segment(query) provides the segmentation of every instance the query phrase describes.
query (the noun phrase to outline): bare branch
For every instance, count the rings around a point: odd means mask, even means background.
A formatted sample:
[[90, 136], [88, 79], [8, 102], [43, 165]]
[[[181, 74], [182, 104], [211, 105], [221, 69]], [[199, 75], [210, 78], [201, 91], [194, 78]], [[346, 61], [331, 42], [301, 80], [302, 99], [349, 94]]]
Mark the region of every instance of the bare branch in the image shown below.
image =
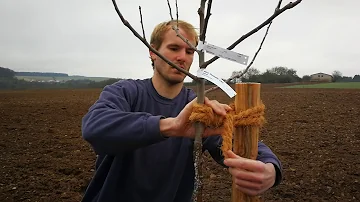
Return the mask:
[[[254, 61], [261, 49], [267, 35], [269, 30], [270, 26], [272, 23], [269, 23], [268, 27], [267, 28], [266, 32], [259, 47], [254, 56], [252, 59], [252, 60], [246, 68], [241, 74], [234, 75], [229, 78], [225, 81], [226, 83], [231, 81], [232, 80], [236, 78], [240, 78], [247, 73], [247, 72], [252, 65]], [[219, 89], [218, 85], [210, 88], [205, 91], [205, 94], [215, 90]]]
[[[248, 70], [252, 65], [261, 49], [264, 42], [268, 34], [270, 28], [273, 21], [271, 21], [267, 27], [265, 34], [261, 42], [259, 47], [254, 56], [252, 59], [252, 60], [246, 68], [241, 74], [237, 75], [234, 76], [229, 78], [229, 79], [225, 81], [228, 82], [236, 78], [240, 78], [247, 73]], [[282, 0], [279, 0], [277, 7], [275, 9], [275, 13], [278, 9], [279, 11], [280, 5], [281, 7]]]
[[281, 4], [282, 2], [282, 0], [279, 0], [278, 4], [275, 10], [275, 11], [280, 9]]
[[[178, 37], [179, 37], [190, 47], [195, 51], [198, 52], [197, 48], [192, 44], [190, 43], [188, 39], [187, 39], [183, 36], [180, 34], [178, 27], [178, 21], [179, 17], [178, 10], [178, 5], [177, 0], [175, 1], [176, 7], [176, 26], [173, 25], [172, 28], [176, 33]], [[171, 20], [173, 20], [171, 9], [171, 7], [169, 1], [170, 0], [167, 0], [168, 5], [170, 12]]]
[[[198, 13], [200, 20], [200, 36], [204, 35], [203, 32], [204, 32], [205, 22], [204, 12], [206, 0], [201, 0], [201, 4], [200, 2], [201, 5], [199, 9], [198, 8]], [[202, 40], [201, 38], [200, 40]], [[202, 63], [201, 65], [203, 65]]]
[[198, 53], [199, 53], [199, 49], [198, 51], [197, 49], [194, 45], [190, 43], [190, 41], [180, 34], [178, 24], [178, 7], [177, 0], [176, 1], [176, 17], [177, 15], [176, 23], [177, 21], [176, 26], [174, 25], [173, 24], [172, 28], [176, 33], [176, 35], [182, 39], [189, 47]]
[[212, 0], [209, 0], [208, 3], [207, 9], [207, 13], [205, 18], [204, 27], [202, 32], [199, 38], [200, 38], [200, 41], [205, 41], [206, 37], [206, 33], [209, 20], [210, 16], [211, 16], [211, 12]]
[[252, 60], [246, 68], [242, 73], [242, 74], [239, 75], [233, 78], [229, 78], [226, 82], [228, 82], [233, 79], [235, 78], [239, 78], [243, 76], [248, 70], [252, 65], [257, 56], [260, 51], [265, 40], [268, 34], [269, 29], [272, 23], [271, 21], [268, 26], [265, 34], [261, 42], [259, 47], [254, 56]]
[[172, 21], [173, 19], [171, 6], [169, 0], [167, 0], [168, 5], [169, 9], [169, 13], [171, 18]]
[[[267, 27], [265, 34], [261, 42], [259, 47], [251, 61], [244, 71], [240, 74], [231, 76], [230, 78], [225, 81], [226, 83], [236, 78], [240, 78], [247, 73], [247, 72], [252, 65], [261, 49], [264, 42], [267, 36], [271, 25], [273, 21], [271, 21]], [[215, 86], [210, 88], [205, 91], [205, 94], [215, 90], [219, 88], [218, 86]], [[276, 8], [275, 9], [275, 13], [278, 10], [281, 5], [282, 0], [279, 0], [279, 2]]]
[[143, 35], [144, 40], [146, 40], [145, 32], [143, 23], [143, 19], [141, 10], [141, 6], [139, 6], [140, 18], [141, 25], [142, 29]]
[[176, 8], [176, 15], [177, 19], [176, 17], [177, 21], [177, 28], [178, 26], [178, 21], [179, 17], [178, 6], [177, 0], [175, 0]]
[[195, 51], [198, 52], [200, 51], [198, 50], [197, 49], [194, 45], [190, 43], [190, 41], [180, 34], [178, 26], [174, 26], [173, 24], [172, 28], [176, 33], [178, 37], [179, 37], [190, 47]]
[[115, 0], [112, 0], [113, 4], [118, 15], [125, 26], [129, 28], [134, 35], [140, 40], [154, 53], [162, 59], [167, 63], [178, 70], [179, 71], [185, 74], [191, 78], [195, 80], [198, 80], [198, 77], [197, 77], [184, 69], [179, 67], [175, 64], [166, 58], [162, 55], [156, 50], [143, 38], [142, 38], [130, 24], [123, 16], [119, 10], [118, 8]]
[[[288, 3], [288, 4], [281, 9], [277, 9], [274, 13], [274, 14], [261, 24], [252, 30], [248, 33], [244, 35], [227, 48], [229, 50], [231, 50], [237, 46], [237, 45], [250, 36], [255, 33], [268, 24], [274, 19], [278, 16], [285, 11], [294, 7], [299, 4], [302, 0], [296, 0], [298, 1]], [[217, 60], [220, 57], [215, 56], [214, 57], [202, 64], [203, 65], [199, 68], [205, 68], [210, 64]]]

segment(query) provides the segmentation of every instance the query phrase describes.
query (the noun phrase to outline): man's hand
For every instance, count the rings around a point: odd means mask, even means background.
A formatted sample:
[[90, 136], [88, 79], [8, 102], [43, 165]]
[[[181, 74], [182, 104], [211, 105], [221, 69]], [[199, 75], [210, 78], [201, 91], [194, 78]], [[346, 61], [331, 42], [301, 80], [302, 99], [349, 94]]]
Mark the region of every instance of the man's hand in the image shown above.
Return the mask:
[[240, 191], [251, 196], [255, 196], [261, 194], [273, 186], [276, 177], [276, 173], [274, 165], [270, 163], [266, 164], [260, 161], [249, 159], [243, 158], [230, 151], [227, 152], [229, 158], [224, 161], [224, 164], [229, 167], [230, 174], [234, 177], [236, 186]]
[[[195, 129], [193, 125], [189, 122], [189, 118], [192, 112], [194, 102], [197, 102], [197, 99], [194, 99], [186, 105], [184, 109], [180, 112], [178, 116], [174, 118], [168, 118], [160, 120], [160, 131], [163, 135], [168, 137], [175, 136], [189, 137], [192, 138], [195, 136]], [[205, 96], [204, 104], [212, 108], [214, 112], [220, 115], [225, 116], [227, 111], [231, 110], [231, 107], [225, 104], [222, 104], [215, 100], [210, 100]], [[205, 128], [203, 137], [214, 135], [218, 135], [222, 133], [223, 128], [217, 128], [213, 129], [209, 128]]]

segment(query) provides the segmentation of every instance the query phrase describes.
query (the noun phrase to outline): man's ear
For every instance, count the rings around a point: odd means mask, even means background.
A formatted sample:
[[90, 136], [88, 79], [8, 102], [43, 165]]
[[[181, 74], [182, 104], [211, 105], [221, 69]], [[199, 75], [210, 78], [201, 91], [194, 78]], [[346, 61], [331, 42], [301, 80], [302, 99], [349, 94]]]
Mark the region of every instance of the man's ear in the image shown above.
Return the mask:
[[149, 51], [150, 59], [153, 60], [155, 60], [156, 54], [154, 53], [150, 50]]
[[[149, 48], [149, 53], [151, 60], [155, 60], [156, 56], [155, 52], [154, 54]], [[151, 47], [155, 49], [154, 45], [152, 44], [151, 43]]]

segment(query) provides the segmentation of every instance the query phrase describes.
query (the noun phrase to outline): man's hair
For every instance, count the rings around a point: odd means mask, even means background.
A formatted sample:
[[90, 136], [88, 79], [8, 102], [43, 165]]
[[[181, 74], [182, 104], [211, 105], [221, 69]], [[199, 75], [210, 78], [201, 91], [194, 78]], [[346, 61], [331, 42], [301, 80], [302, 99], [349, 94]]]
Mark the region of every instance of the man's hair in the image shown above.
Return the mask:
[[[182, 20], [171, 20], [169, 21], [163, 22], [157, 25], [154, 29], [151, 35], [150, 44], [154, 47], [155, 51], [159, 49], [164, 39], [164, 36], [167, 31], [172, 30], [172, 26], [174, 25], [178, 25], [178, 27], [188, 34], [191, 36], [189, 37], [194, 37], [195, 45], [196, 47], [197, 45], [199, 40], [198, 38], [198, 34], [195, 29], [194, 26], [189, 23]], [[152, 59], [150, 57], [152, 64], [153, 68], [154, 67], [154, 63]], [[188, 39], [191, 40], [193, 39]]]

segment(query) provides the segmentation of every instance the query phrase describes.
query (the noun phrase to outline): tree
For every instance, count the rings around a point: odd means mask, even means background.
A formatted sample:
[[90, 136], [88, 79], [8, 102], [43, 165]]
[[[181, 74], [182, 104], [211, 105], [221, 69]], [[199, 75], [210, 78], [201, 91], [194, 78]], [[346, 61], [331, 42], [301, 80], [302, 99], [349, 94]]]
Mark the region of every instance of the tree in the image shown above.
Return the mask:
[[15, 72], [12, 70], [7, 68], [1, 67], [0, 68], [0, 78], [9, 78], [11, 79], [15, 77]]
[[356, 82], [360, 82], [360, 75], [355, 75], [352, 80], [355, 82], [356, 80]]
[[[187, 71], [179, 67], [171, 61], [162, 55], [149, 44], [146, 40], [140, 5], [139, 7], [141, 27], [143, 32], [143, 37], [138, 33], [124, 17], [120, 11], [115, 0], [112, 0], [115, 9], [122, 23], [151, 51], [180, 72], [184, 73], [195, 81], [197, 86], [197, 102], [200, 104], [204, 104], [205, 94], [214, 89], [209, 89], [205, 92], [205, 79], [194, 75]], [[282, 0], [279, 0], [273, 14], [266, 20], [258, 26], [239, 38], [226, 49], [231, 50], [243, 41], [267, 25], [268, 25], [265, 35], [261, 43], [252, 60], [245, 70], [239, 75], [236, 77], [242, 77], [247, 71], [253, 63], [260, 50], [269, 30], [270, 26], [275, 18], [285, 11], [291, 9], [299, 4], [302, 0], [298, 0], [289, 3], [281, 9]], [[202, 201], [201, 163], [202, 145], [202, 135], [204, 131], [204, 126], [200, 123], [196, 123], [196, 133], [194, 143], [195, 188], [194, 193], [194, 201]], [[206, 43], [206, 35], [207, 27], [211, 13], [212, 0], [208, 0], [206, 13], [205, 14], [206, 2], [207, 0], [200, 0], [200, 6], [198, 10], [199, 18], [200, 35], [199, 38], [201, 43]], [[199, 57], [199, 67], [202, 71], [209, 65], [221, 57], [217, 55], [205, 62], [205, 50], [199, 50], [184, 37], [180, 34], [177, 26], [172, 26], [173, 31], [197, 53]], [[171, 19], [173, 19], [170, 3], [167, 0]], [[176, 15], [178, 20], [178, 8], [176, 5]], [[226, 82], [230, 81], [235, 78], [229, 78]], [[177, 0], [176, 1], [175, 0], [177, 6]]]
[[287, 67], [278, 66], [270, 69], [268, 69], [258, 78], [259, 82], [266, 83], [288, 83], [297, 82], [301, 80], [300, 77], [297, 76], [297, 72], [296, 70], [287, 68]]
[[333, 82], [336, 82], [342, 79], [342, 75], [343, 75], [339, 70], [335, 70], [335, 72], [334, 70], [332, 74], [333, 78]]
[[281, 75], [296, 76], [296, 73], [297, 71], [293, 69], [289, 69], [286, 67], [280, 66], [276, 66], [278, 67], [274, 67], [268, 70], [269, 72], [280, 76]]
[[307, 82], [311, 80], [311, 76], [307, 75], [304, 75], [302, 78], [303, 83], [304, 82]]
[[250, 78], [254, 78], [256, 76], [260, 75], [260, 71], [257, 69], [252, 67], [250, 68], [245, 72], [245, 70], [241, 71], [233, 71], [231, 77], [229, 78], [235, 78], [230, 82], [235, 82], [236, 77], [238, 77], [238, 75], [242, 75], [241, 78], [242, 81], [250, 81]]

